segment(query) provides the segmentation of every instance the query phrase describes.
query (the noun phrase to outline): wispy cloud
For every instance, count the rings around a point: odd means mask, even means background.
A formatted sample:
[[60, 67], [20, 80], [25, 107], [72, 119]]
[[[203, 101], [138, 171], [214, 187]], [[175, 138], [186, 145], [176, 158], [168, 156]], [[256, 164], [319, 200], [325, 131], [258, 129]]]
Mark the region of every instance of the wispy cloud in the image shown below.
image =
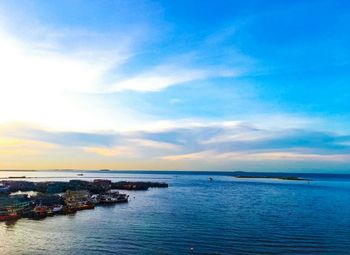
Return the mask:
[[[106, 36], [91, 32], [54, 29], [35, 23], [35, 37], [26, 40], [8, 32], [3, 21], [0, 25], [0, 35], [2, 39], [0, 43], [0, 53], [2, 57], [0, 61], [0, 67], [3, 74], [0, 78], [0, 84], [6, 84], [6, 90], [2, 86], [3, 94], [12, 94], [19, 90], [24, 91], [32, 96], [36, 93], [59, 93], [65, 91], [96, 93], [113, 93], [125, 90], [144, 91], [158, 91], [177, 84], [217, 77], [237, 77], [245, 70], [242, 66], [225, 66], [215, 65], [205, 66], [195, 63], [202, 58], [191, 56], [195, 59], [187, 58], [185, 62], [183, 57], [174, 57], [169, 61], [162, 62], [153, 66], [144, 65], [143, 71], [137, 72], [129, 78], [120, 79], [124, 76], [118, 69], [122, 64], [126, 64], [129, 59], [137, 54], [136, 46], [142, 38], [132, 31], [127, 35], [108, 35], [108, 40], [104, 40], [101, 46], [101, 40], [96, 38], [105, 38]], [[92, 41], [92, 44], [82, 42], [80, 47], [73, 45], [68, 49], [66, 41], [75, 41], [81, 42]], [[205, 47], [198, 51], [195, 55], [207, 55]], [[192, 52], [183, 52], [182, 55], [192, 55]]]
[[2, 128], [0, 125], [0, 135], [3, 135], [7, 137], [12, 137], [16, 139], [39, 141], [58, 145], [79, 147], [86, 146], [97, 146], [108, 147], [113, 146], [117, 142], [119, 138], [118, 134], [112, 133], [94, 133], [54, 131], [50, 131], [38, 128], [10, 125], [12, 126], [4, 125]]
[[148, 158], [173, 161], [182, 160], [207, 160], [211, 161], [218, 160], [222, 162], [271, 160], [306, 161], [323, 161], [342, 162], [350, 159], [346, 155], [350, 153], [349, 136], [326, 132], [297, 129], [269, 130], [258, 128], [247, 123], [231, 122], [208, 124], [203, 123], [187, 127], [175, 127], [150, 131], [144, 130], [129, 132], [94, 133], [62, 132], [52, 131], [30, 128], [22, 128], [6, 130], [6, 128], [0, 129], [1, 136], [47, 143], [67, 147], [81, 148], [83, 151], [109, 157], [125, 160], [129, 158], [144, 160]]
[[144, 73], [139, 74], [134, 77], [120, 81], [111, 86], [110, 91], [112, 92], [116, 92], [124, 90], [132, 90], [145, 92], [150, 91], [158, 91], [173, 85], [179, 84], [196, 80], [204, 79], [209, 76], [209, 72], [204, 70], [186, 69], [181, 67], [169, 66], [160, 66]]
[[145, 92], [150, 92], [159, 91], [168, 87], [175, 85], [182, 84], [188, 82], [200, 80], [204, 80], [209, 78], [226, 77], [235, 77], [239, 76], [243, 72], [239, 68], [225, 69], [221, 69], [217, 67], [201, 68], [197, 68], [181, 66], [177, 65], [161, 65], [143, 73], [138, 74], [134, 77], [117, 82], [110, 87], [110, 92], [116, 92], [124, 90], [131, 90]]

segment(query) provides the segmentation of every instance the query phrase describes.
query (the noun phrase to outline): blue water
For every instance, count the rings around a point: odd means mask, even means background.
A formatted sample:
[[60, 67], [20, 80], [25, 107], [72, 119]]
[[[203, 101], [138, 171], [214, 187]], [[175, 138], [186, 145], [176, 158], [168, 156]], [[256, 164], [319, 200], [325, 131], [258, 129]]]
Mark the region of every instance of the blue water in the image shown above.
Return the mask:
[[[73, 216], [58, 216], [38, 221], [22, 219], [14, 223], [0, 223], [0, 254], [350, 254], [350, 175], [304, 175], [313, 181], [284, 181], [256, 179], [248, 180], [210, 173], [215, 181], [208, 182], [208, 174], [148, 173], [89, 172], [83, 174], [87, 179], [97, 177], [110, 178], [114, 180], [144, 180], [167, 181], [171, 186], [167, 189], [151, 189], [147, 191], [129, 192], [131, 199], [130, 203], [108, 207], [98, 207], [94, 210], [82, 211]], [[77, 178], [76, 173], [68, 172], [41, 172], [9, 173], [0, 172], [0, 177], [22, 175], [37, 177], [34, 181], [48, 179], [62, 180], [66, 177]], [[189, 251], [192, 246], [194, 251]]]

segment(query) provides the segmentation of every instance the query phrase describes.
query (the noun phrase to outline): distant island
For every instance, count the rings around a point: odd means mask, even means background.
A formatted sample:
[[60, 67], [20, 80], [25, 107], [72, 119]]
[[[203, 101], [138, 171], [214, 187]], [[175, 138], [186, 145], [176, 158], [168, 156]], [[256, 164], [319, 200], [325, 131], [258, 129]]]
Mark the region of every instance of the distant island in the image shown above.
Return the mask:
[[308, 179], [302, 178], [294, 176], [262, 176], [246, 175], [243, 175], [239, 176], [233, 176], [237, 178], [248, 179], [274, 179], [283, 180], [300, 181], [311, 181]]

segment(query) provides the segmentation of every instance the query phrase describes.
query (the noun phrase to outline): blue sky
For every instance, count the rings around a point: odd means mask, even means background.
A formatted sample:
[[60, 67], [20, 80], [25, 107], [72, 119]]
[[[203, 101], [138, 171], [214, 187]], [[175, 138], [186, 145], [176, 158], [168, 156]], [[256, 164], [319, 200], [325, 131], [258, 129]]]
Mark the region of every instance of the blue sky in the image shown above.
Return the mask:
[[349, 3], [344, 1], [82, 1], [0, 1], [0, 67], [3, 73], [0, 79], [0, 141], [0, 168], [80, 168], [213, 170], [312, 171], [349, 172], [350, 128], [350, 74], [350, 28]]

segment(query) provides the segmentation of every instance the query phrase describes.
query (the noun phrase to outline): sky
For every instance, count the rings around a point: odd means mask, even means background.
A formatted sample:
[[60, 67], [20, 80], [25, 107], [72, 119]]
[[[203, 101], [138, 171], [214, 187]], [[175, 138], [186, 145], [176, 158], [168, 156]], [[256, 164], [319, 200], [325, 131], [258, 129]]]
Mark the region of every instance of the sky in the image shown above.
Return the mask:
[[10, 1], [0, 0], [0, 169], [92, 169], [139, 170], [195, 170], [309, 172], [350, 173], [350, 5], [348, 1], [326, 0], [261, 1], [256, 0], [238, 1], [187, 1], [149, 1], [145, 0], [115, 1], [64, 0], [60, 1], [14, 0]]

